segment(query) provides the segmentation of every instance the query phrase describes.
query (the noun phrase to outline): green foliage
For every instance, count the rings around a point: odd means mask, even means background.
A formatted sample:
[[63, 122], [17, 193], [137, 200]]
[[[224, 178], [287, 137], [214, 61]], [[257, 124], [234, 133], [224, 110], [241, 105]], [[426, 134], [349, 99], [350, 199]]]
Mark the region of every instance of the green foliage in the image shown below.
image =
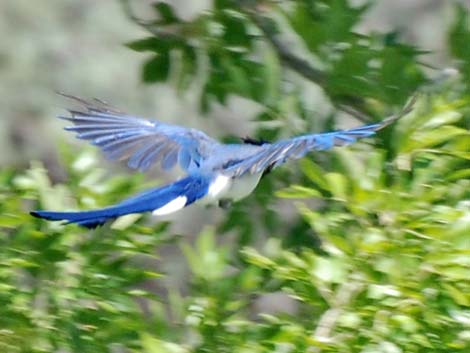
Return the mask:
[[[231, 1], [216, 1], [212, 11], [203, 13], [188, 22], [180, 19], [165, 5], [159, 3], [154, 7], [160, 20], [154, 22], [159, 26], [148, 25], [158, 35], [128, 43], [128, 47], [134, 50], [152, 52], [152, 57], [143, 65], [142, 78], [148, 83], [167, 80], [170, 71], [176, 71], [173, 80], [179, 89], [186, 89], [198, 73], [198, 67], [204, 67], [205, 82], [201, 95], [201, 108], [206, 112], [214, 100], [224, 104], [228, 95], [234, 94], [251, 99], [268, 107], [270, 111], [279, 112], [280, 107], [278, 97], [290, 92], [283, 81], [288, 70], [279, 70], [280, 60], [292, 69], [300, 71], [295, 61], [282, 55], [276, 58], [269, 43], [278, 33], [295, 31], [305, 43], [324, 72], [319, 73], [318, 81], [321, 81], [325, 90], [337, 104], [349, 104], [361, 110], [368, 111], [372, 108], [361, 106], [364, 98], [373, 98], [387, 104], [402, 104], [425, 80], [421, 67], [417, 63], [417, 57], [423, 52], [408, 45], [397, 42], [392, 35], [360, 35], [353, 32], [353, 28], [360, 20], [369, 6], [353, 7], [346, 0], [331, 1], [297, 1], [288, 5], [245, 1], [243, 7]], [[179, 57], [178, 61], [170, 61], [170, 57]], [[285, 19], [292, 27], [286, 28]], [[259, 24], [265, 22], [259, 29]]]
[[[143, 321], [137, 301], [142, 298], [157, 299], [155, 295], [145, 290], [142, 286], [148, 279], [158, 278], [160, 274], [151, 269], [145, 269], [139, 263], [155, 257], [154, 247], [168, 239], [165, 235], [165, 223], [153, 227], [132, 225], [125, 226], [123, 218], [112, 225], [92, 233], [79, 228], [35, 221], [24, 210], [24, 201], [36, 200], [27, 207], [57, 208], [67, 208], [72, 198], [70, 193], [74, 189], [81, 198], [80, 203], [96, 206], [98, 201], [107, 203], [112, 201], [107, 195], [132, 191], [140, 178], [125, 180], [121, 177], [112, 178], [103, 184], [97, 176], [102, 170], [97, 169], [96, 157], [86, 152], [74, 160], [70, 157], [69, 184], [52, 186], [42, 165], [34, 163], [26, 173], [18, 174], [8, 171], [2, 172], [2, 189], [7, 190], [2, 196], [0, 225], [2, 232], [0, 259], [0, 275], [2, 284], [0, 325], [3, 330], [0, 346], [3, 352], [50, 352], [63, 349], [75, 351], [105, 351], [112, 342], [124, 342], [131, 347], [138, 346], [138, 333], [153, 323]], [[86, 184], [92, 180], [92, 188]]]
[[327, 68], [328, 80], [325, 84], [325, 89], [333, 98], [350, 97], [354, 95], [379, 99], [383, 102], [390, 104], [401, 103], [423, 83], [424, 77], [422, 71], [416, 62], [417, 56], [422, 52], [411, 46], [391, 41], [389, 35], [375, 35], [367, 36], [354, 33], [354, 26], [358, 24], [370, 4], [354, 7], [345, 0], [328, 1], [296, 2], [293, 6], [284, 11], [293, 28], [305, 42], [309, 50], [320, 59]]
[[[259, 263], [259, 253], [249, 252], [248, 261], [262, 267], [281, 280], [291, 293], [307, 304], [324, 306], [323, 312], [337, 308], [341, 311], [336, 322], [336, 340], [324, 344], [340, 351], [355, 351], [349, 348], [362, 342], [373, 351], [379, 351], [385, 342], [403, 351], [412, 352], [423, 350], [445, 352], [468, 348], [465, 318], [470, 304], [468, 270], [470, 215], [469, 193], [470, 179], [468, 175], [470, 137], [469, 130], [447, 124], [451, 121], [458, 123], [463, 116], [452, 109], [468, 105], [468, 101], [459, 101], [443, 106], [441, 100], [429, 102], [433, 107], [419, 109], [416, 113], [398, 122], [392, 138], [400, 142], [395, 145], [395, 158], [387, 163], [384, 151], [378, 150], [364, 152], [341, 149], [335, 152], [335, 171], [322, 170], [312, 162], [306, 159], [301, 166], [310, 180], [311, 188], [294, 194], [295, 198], [310, 197], [311, 193], [321, 191], [324, 204], [320, 209], [312, 209], [299, 202], [299, 210], [312, 229], [324, 240], [332, 256], [328, 258], [317, 257], [308, 251], [296, 256], [290, 252], [281, 253], [276, 260], [271, 258], [270, 263]], [[352, 296], [348, 291], [357, 291], [348, 301], [337, 304], [339, 297]]]
[[[238, 352], [467, 352], [470, 345], [470, 132], [470, 118], [467, 70], [470, 57], [465, 51], [468, 13], [458, 6], [456, 20], [448, 35], [452, 53], [461, 60], [464, 78], [432, 86], [420, 97], [415, 110], [374, 137], [372, 144], [365, 140], [350, 147], [315, 154], [300, 161], [300, 168], [280, 168], [263, 180], [253, 196], [234, 205], [219, 225], [208, 225], [194, 241], [174, 236], [165, 223], [152, 223], [145, 217], [129, 215], [94, 231], [30, 218], [30, 209], [88, 209], [110, 204], [151, 185], [139, 174], [110, 177], [98, 164], [97, 152], [78, 153], [62, 147], [61, 153], [68, 183], [52, 182], [42, 164], [34, 161], [26, 170], [1, 169], [0, 178], [0, 351], [4, 352]], [[259, 138], [274, 138], [293, 133], [293, 119], [316, 129], [330, 128], [335, 123], [336, 113], [321, 118], [312, 111], [302, 90], [307, 81], [320, 86], [335, 106], [356, 113], [393, 111], [427, 80], [417, 60], [422, 51], [397, 41], [394, 33], [359, 35], [353, 31], [369, 6], [354, 6], [347, 0], [324, 1], [258, 2], [215, 1], [212, 10], [183, 21], [168, 3], [153, 4], [156, 19], [142, 25], [152, 35], [127, 45], [133, 50], [151, 53], [141, 72], [145, 83], [173, 84], [182, 91], [202, 82], [201, 107], [208, 112], [214, 100], [223, 103], [229, 95], [238, 95], [257, 102], [263, 109], [257, 117]], [[188, 276], [174, 279], [181, 287], [168, 284], [166, 271], [157, 262], [169, 247], [178, 254], [168, 265], [185, 263]], [[302, 60], [285, 52], [277, 35], [296, 33], [305, 49]], [[295, 212], [282, 212], [280, 205], [295, 204]]]
[[470, 49], [468, 45], [468, 41], [470, 38], [470, 18], [469, 11], [462, 5], [458, 4], [455, 6], [456, 20], [449, 32], [449, 44], [451, 52], [460, 62], [460, 68], [462, 73], [465, 78], [464, 82], [467, 87], [467, 91], [469, 89], [470, 69]]

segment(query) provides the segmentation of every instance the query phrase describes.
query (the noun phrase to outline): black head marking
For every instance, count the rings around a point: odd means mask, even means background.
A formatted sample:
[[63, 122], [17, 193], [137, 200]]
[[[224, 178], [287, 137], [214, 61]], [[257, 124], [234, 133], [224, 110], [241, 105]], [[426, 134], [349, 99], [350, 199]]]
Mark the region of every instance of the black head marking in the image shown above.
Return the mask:
[[270, 142], [263, 139], [257, 139], [247, 136], [246, 137], [242, 137], [241, 140], [244, 142], [242, 143], [248, 144], [260, 146], [266, 144]]

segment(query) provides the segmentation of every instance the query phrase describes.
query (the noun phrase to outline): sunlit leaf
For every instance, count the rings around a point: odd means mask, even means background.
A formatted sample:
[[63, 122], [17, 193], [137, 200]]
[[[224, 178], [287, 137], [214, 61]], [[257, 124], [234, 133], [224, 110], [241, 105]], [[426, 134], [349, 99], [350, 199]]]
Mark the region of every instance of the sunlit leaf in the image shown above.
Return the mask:
[[292, 185], [276, 192], [276, 196], [280, 197], [289, 198], [304, 198], [321, 197], [321, 195], [317, 190], [299, 185]]
[[325, 177], [325, 171], [321, 170], [315, 163], [306, 158], [305, 158], [300, 161], [300, 166], [304, 174], [313, 182], [317, 185], [324, 190], [329, 190], [329, 186], [327, 181]]

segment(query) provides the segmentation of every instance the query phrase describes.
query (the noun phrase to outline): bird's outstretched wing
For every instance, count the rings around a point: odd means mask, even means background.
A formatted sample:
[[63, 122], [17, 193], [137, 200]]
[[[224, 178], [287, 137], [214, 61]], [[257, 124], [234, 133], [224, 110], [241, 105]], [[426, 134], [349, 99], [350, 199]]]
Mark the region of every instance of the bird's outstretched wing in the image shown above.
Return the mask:
[[111, 107], [106, 103], [97, 99], [90, 101], [66, 94], [60, 94], [77, 102], [82, 108], [78, 110], [69, 110], [70, 116], [60, 116], [60, 118], [71, 122], [75, 125], [64, 128], [77, 133], [76, 138], [87, 140], [92, 144], [100, 147], [108, 158], [116, 160], [127, 160], [128, 167], [145, 171], [152, 165], [160, 162], [163, 169], [167, 170], [179, 163], [182, 169], [186, 171], [190, 168], [197, 169], [202, 161], [210, 156], [210, 151], [220, 143], [198, 130], [130, 116]]
[[378, 123], [362, 126], [354, 129], [315, 134], [309, 134], [283, 140], [270, 144], [263, 144], [259, 150], [251, 156], [230, 165], [225, 171], [230, 175], [235, 177], [243, 175], [247, 173], [253, 174], [257, 174], [286, 162], [289, 159], [299, 159], [305, 156], [309, 152], [313, 150], [328, 150], [335, 146], [342, 146], [350, 144], [361, 138], [369, 137], [373, 135], [379, 130], [390, 124], [411, 111], [416, 99], [415, 95], [399, 114], [390, 117]]

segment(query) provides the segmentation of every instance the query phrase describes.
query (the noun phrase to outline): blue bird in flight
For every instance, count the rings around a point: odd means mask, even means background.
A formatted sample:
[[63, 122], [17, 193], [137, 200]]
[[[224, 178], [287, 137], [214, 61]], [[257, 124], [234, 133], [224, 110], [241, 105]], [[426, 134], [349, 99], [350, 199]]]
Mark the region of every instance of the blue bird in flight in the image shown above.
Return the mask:
[[263, 174], [291, 159], [300, 159], [309, 152], [327, 150], [335, 146], [349, 145], [358, 139], [372, 136], [379, 130], [411, 111], [415, 98], [411, 99], [401, 112], [380, 122], [351, 129], [315, 134], [306, 134], [271, 143], [246, 139], [241, 144], [224, 144], [210, 137], [201, 131], [194, 129], [128, 115], [113, 108], [100, 100], [88, 101], [69, 95], [61, 94], [81, 104], [81, 110], [68, 110], [71, 115], [58, 117], [74, 124], [64, 129], [76, 133], [77, 138], [86, 140], [100, 148], [108, 158], [116, 160], [125, 160], [130, 168], [146, 171], [158, 162], [165, 171], [179, 165], [186, 175], [175, 182], [147, 190], [114, 205], [102, 209], [72, 212], [60, 212], [39, 210], [30, 212], [32, 216], [52, 221], [64, 221], [89, 228], [94, 228], [120, 216], [135, 213], [151, 212], [157, 216], [173, 213], [193, 203], [214, 204], [224, 207], [247, 196], [255, 189]]

